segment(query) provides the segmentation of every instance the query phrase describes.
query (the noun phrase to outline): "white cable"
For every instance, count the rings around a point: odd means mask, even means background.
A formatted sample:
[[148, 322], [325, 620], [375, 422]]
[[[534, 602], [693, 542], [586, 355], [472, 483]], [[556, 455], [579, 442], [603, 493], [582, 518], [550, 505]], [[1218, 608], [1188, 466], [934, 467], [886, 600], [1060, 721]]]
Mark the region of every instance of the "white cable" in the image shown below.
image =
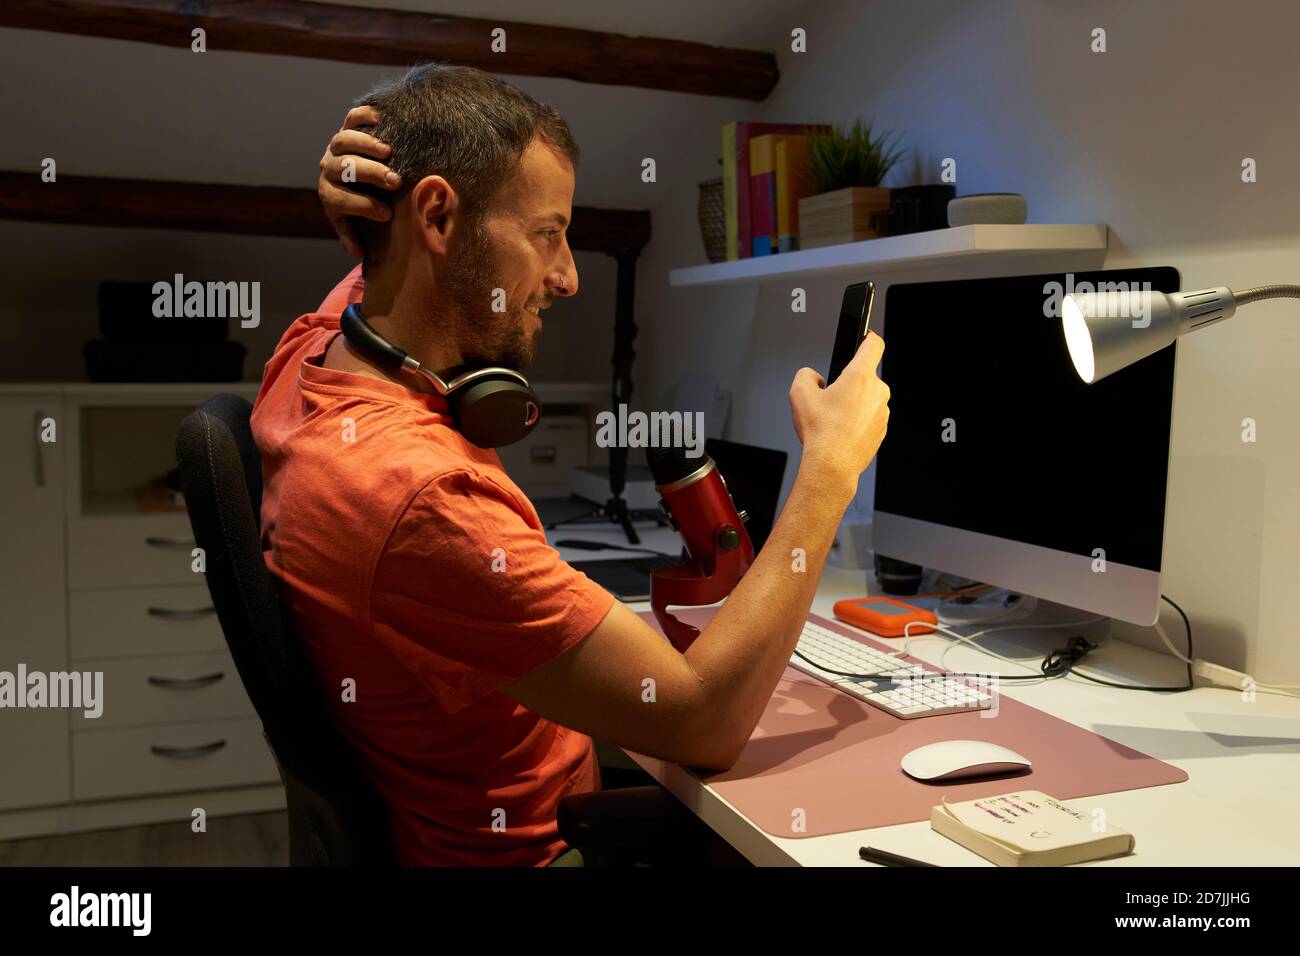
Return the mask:
[[[1153, 626], [1160, 637], [1173, 655], [1184, 663], [1194, 666], [1198, 661], [1189, 658], [1177, 650], [1157, 619]], [[1278, 685], [1255, 682], [1254, 687], [1275, 690], [1300, 690], [1300, 685]], [[1246, 673], [1245, 677], [1250, 678]]]
[[[1096, 623], [1106, 618], [1099, 616], [1080, 622], [1070, 622], [1058, 624], [1032, 625], [1019, 625], [988, 629], [966, 637], [945, 631], [949, 634], [958, 638], [958, 643], [969, 643], [988, 633], [1007, 630], [1059, 628], [1076, 627]], [[975, 645], [977, 650], [999, 659], [1031, 669], [1037, 669], [1041, 668], [1041, 658], [1028, 658], [1019, 660], [1002, 656], [981, 646]], [[1072, 668], [1061, 676], [1076, 683], [1097, 686], [1095, 682], [1091, 681], [1082, 673], [1075, 674], [1076, 668]], [[939, 665], [941, 669], [946, 670], [945, 662], [948, 653], [958, 644], [949, 644], [942, 653]], [[1039, 667], [1035, 668], [1024, 661], [1039, 661]], [[1049, 675], [1043, 675], [1043, 680], [1049, 679]], [[1134, 689], [1144, 689], [1134, 685]]]
[[[958, 643], [970, 643], [983, 653], [989, 654], [998, 659], [1018, 664], [1029, 669], [1041, 670], [1042, 657], [1027, 658], [1022, 660], [1006, 657], [979, 645], [972, 643], [977, 639], [991, 633], [1014, 630], [1032, 630], [1069, 628], [1078, 627], [1104, 620], [1101, 616], [1081, 622], [1069, 622], [1054, 624], [1032, 625], [1013, 625], [1002, 627], [985, 629], [958, 641]], [[944, 668], [947, 655], [958, 644], [951, 644], [941, 653], [940, 666]], [[1037, 667], [1024, 662], [1030, 660], [1036, 661]], [[1047, 680], [1047, 675], [1042, 676]]]
[[1191, 665], [1195, 663], [1194, 661], [1183, 654], [1176, 648], [1158, 620], [1152, 625], [1172, 655], [1184, 663]]
[[[925, 622], [915, 621], [906, 624], [904, 630], [905, 643], [898, 651], [892, 652], [892, 656], [900, 656], [906, 653], [913, 642], [927, 639], [928, 635], [913, 638], [909, 632], [912, 627], [925, 627], [930, 628], [956, 640], [958, 644], [970, 643], [987, 634], [1004, 631], [1021, 630], [1055, 629], [1086, 626], [1105, 620], [1104, 616], [1096, 616], [1082, 621], [1033, 625], [1009, 625], [993, 628], [986, 628], [970, 635], [962, 635], [943, 625], [932, 625]], [[1037, 659], [1033, 658], [1016, 659], [1003, 657], [982, 647], [976, 647], [982, 652], [1010, 662], [1023, 664], [1023, 661]]]
[[[1041, 674], [1040, 658], [1030, 658], [1019, 660], [1002, 655], [972, 643], [975, 635], [969, 637], [960, 635], [945, 628], [944, 632], [949, 636], [955, 638], [955, 643], [949, 643], [941, 653], [939, 664], [940, 669], [944, 671], [948, 670], [946, 659], [951, 650], [963, 644], [971, 644], [978, 650], [1003, 662], [1018, 666], [1030, 671], [1036, 671], [1041, 679], [1046, 680], [1048, 676]], [[987, 629], [978, 634], [984, 634], [997, 629]]]
[[[950, 651], [961, 644], [968, 644], [987, 634], [1012, 630], [1029, 630], [1076, 627], [1098, 622], [1105, 619], [1099, 616], [1083, 621], [1041, 625], [1012, 625], [995, 628], [986, 628], [971, 635], [962, 635], [941, 624], [935, 625], [917, 621], [910, 622], [904, 626], [905, 643], [897, 652], [891, 652], [891, 656], [899, 657], [905, 654], [909, 646], [915, 641], [927, 639], [930, 635], [913, 638], [909, 632], [912, 627], [925, 627], [952, 639], [956, 643], [950, 643], [943, 651], [938, 665], [942, 671], [947, 671], [946, 658]], [[976, 649], [997, 659], [1030, 670], [1039, 670], [1028, 661], [1040, 661], [1041, 657], [1018, 659], [1004, 656], [980, 646], [976, 645]], [[1043, 680], [1048, 679], [1047, 675], [1042, 675]]]
[[[1087, 626], [1105, 620], [1105, 616], [1097, 616], [1083, 621], [1035, 625], [1010, 625], [992, 628], [985, 628], [970, 635], [962, 635], [942, 623], [934, 624], [918, 621], [909, 622], [904, 628], [904, 643], [898, 651], [890, 652], [890, 656], [899, 657], [906, 655], [909, 647], [915, 642], [933, 638], [933, 634], [940, 634], [952, 640], [942, 652], [937, 666], [946, 671], [946, 659], [951, 650], [962, 644], [970, 644], [983, 653], [1005, 662], [1032, 670], [1038, 669], [1026, 662], [1042, 658], [1017, 659], [1001, 655], [975, 643], [978, 639], [988, 634], [1014, 630], [1054, 629]], [[1179, 652], [1157, 619], [1153, 627], [1171, 654], [1183, 663], [1194, 666], [1196, 662]], [[1255, 682], [1254, 687], [1269, 690], [1300, 690], [1300, 685], [1283, 685]], [[930, 629], [930, 633], [913, 637], [910, 632], [913, 627]], [[1085, 676], [1066, 672], [1066, 678], [1075, 678], [1076, 682], [1090, 683]], [[1007, 613], [1013, 612], [1021, 607], [1022, 601], [1012, 606]], [[988, 623], [999, 618], [995, 617], [979, 623]]]

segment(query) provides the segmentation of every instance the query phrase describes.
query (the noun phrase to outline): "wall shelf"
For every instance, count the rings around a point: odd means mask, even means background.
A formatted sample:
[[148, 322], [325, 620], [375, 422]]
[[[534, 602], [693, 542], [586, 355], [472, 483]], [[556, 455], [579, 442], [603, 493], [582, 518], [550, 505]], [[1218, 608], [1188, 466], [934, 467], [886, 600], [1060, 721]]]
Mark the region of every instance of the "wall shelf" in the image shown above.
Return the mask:
[[1102, 224], [1028, 224], [1020, 225], [973, 225], [862, 241], [774, 255], [672, 269], [669, 278], [672, 286], [757, 284], [852, 274], [865, 277], [870, 272], [904, 272], [957, 264], [972, 265], [981, 261], [1077, 253], [1098, 259], [1088, 267], [1098, 266], [1107, 249], [1108, 227]]

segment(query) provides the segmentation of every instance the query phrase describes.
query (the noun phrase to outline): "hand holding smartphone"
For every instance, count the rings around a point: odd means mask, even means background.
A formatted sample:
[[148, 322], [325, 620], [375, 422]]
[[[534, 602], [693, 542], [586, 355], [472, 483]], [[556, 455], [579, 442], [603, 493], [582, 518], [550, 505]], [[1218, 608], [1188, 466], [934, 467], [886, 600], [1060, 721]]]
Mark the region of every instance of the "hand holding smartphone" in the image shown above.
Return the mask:
[[825, 382], [828, 386], [834, 382], [853, 358], [867, 333], [874, 296], [874, 282], [868, 281], [847, 286], [844, 293], [829, 372]]
[[[875, 373], [884, 349], [883, 341], [864, 342], [867, 335], [874, 290], [873, 282], [860, 282], [845, 288], [829, 375], [825, 378], [810, 368], [799, 369], [791, 386], [790, 397], [794, 427], [808, 460], [815, 463], [816, 470], [838, 476], [841, 489], [850, 482], [854, 488], [882, 442], [887, 428], [889, 389]], [[852, 376], [831, 394], [828, 387], [839, 379], [862, 347], [868, 351], [861, 361], [871, 366], [869, 373]]]

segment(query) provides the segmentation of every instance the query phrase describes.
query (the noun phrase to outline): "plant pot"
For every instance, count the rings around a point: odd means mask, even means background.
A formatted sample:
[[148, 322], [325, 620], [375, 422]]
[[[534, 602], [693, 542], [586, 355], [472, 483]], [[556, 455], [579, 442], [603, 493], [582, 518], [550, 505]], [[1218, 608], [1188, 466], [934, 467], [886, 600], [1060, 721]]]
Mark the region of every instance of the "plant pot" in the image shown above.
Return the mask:
[[890, 206], [891, 189], [885, 187], [850, 187], [799, 199], [799, 247], [805, 249], [877, 238], [885, 234], [884, 222]]
[[892, 219], [890, 232], [894, 235], [901, 235], [947, 228], [947, 205], [956, 195], [956, 186], [949, 184], [927, 184], [895, 188], [892, 192], [891, 209]]

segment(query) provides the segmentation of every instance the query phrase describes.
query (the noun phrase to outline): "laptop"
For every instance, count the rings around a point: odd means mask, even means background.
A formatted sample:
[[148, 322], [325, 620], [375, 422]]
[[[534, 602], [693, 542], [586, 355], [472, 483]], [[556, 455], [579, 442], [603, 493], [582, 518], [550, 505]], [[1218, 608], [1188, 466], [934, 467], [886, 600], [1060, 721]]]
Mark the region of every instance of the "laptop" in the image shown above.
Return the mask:
[[[712, 438], [706, 441], [705, 450], [714, 461], [738, 509], [748, 512], [749, 518], [745, 526], [757, 553], [766, 541], [774, 524], [788, 457], [786, 452]], [[650, 595], [650, 574], [657, 568], [684, 563], [681, 556], [655, 556], [575, 562], [571, 565], [625, 602], [647, 601]]]

